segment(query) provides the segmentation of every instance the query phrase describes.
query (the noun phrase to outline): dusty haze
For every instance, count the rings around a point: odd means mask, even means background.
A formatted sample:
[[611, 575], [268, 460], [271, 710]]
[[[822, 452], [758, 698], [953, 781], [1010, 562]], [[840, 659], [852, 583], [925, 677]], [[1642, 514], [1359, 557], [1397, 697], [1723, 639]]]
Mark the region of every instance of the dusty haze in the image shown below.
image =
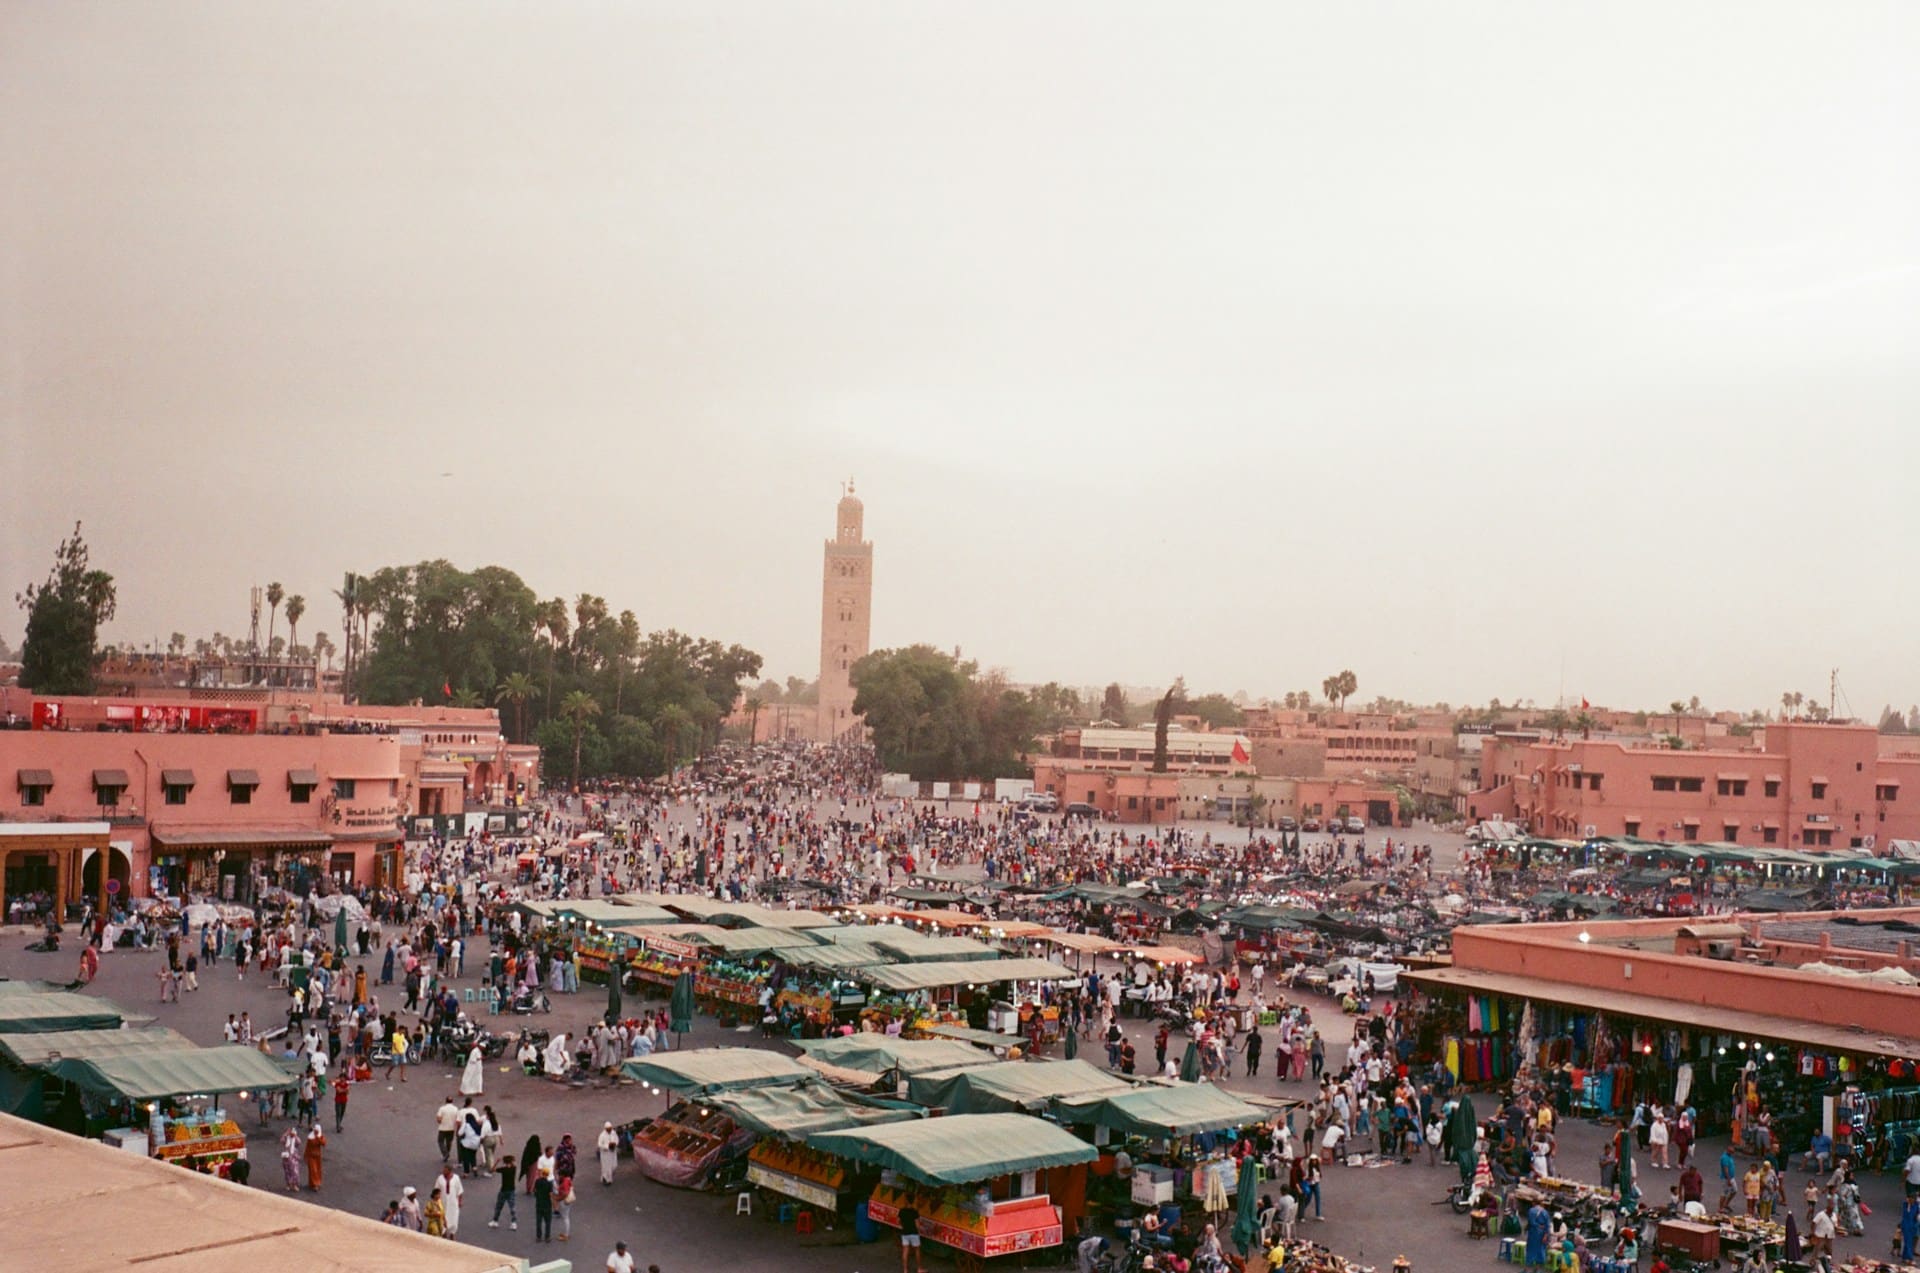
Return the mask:
[[1550, 699], [1561, 688], [1597, 701], [1751, 706], [1818, 689], [1836, 663], [1856, 712], [1914, 700], [1916, 481], [1920, 463], [1920, 8], [1910, 4], [952, 5], [13, 3], [0, 7], [0, 416], [10, 479], [0, 545], [5, 593], [40, 575], [75, 517], [121, 586], [115, 640], [245, 631], [247, 585], [277, 579], [310, 599], [303, 633], [340, 630], [329, 593], [343, 571], [436, 557], [513, 566], [543, 595], [596, 591], [643, 620], [751, 644], [776, 675], [815, 669], [821, 552], [840, 478], [857, 474], [877, 555], [874, 644], [953, 643], [1022, 679], [1164, 681], [1277, 694], [1354, 667], [1362, 697]]

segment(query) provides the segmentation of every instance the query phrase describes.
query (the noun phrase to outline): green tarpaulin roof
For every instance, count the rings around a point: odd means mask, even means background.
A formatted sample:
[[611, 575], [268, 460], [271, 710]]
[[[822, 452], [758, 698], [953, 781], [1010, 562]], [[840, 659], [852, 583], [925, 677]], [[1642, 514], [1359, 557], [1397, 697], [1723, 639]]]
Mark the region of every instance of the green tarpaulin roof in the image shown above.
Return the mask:
[[742, 929], [723, 929], [699, 935], [696, 939], [699, 943], [722, 950], [729, 954], [751, 954], [815, 948], [817, 944], [812, 939], [797, 931], [771, 928], [746, 928]]
[[1028, 1171], [1094, 1161], [1096, 1150], [1057, 1125], [1021, 1114], [984, 1114], [902, 1122], [871, 1128], [820, 1133], [807, 1138], [812, 1147], [834, 1155], [887, 1168], [928, 1184], [968, 1184]]
[[153, 1100], [191, 1095], [286, 1089], [296, 1086], [296, 1079], [265, 1056], [249, 1047], [225, 1046], [60, 1061], [47, 1068], [56, 1076], [95, 1094], [134, 1100]]
[[736, 1123], [752, 1132], [801, 1139], [812, 1133], [861, 1126], [873, 1126], [926, 1116], [924, 1109], [907, 1103], [849, 1096], [821, 1081], [790, 1087], [755, 1087], [711, 1094], [702, 1098], [728, 1113]]
[[625, 1075], [679, 1092], [728, 1090], [763, 1084], [774, 1086], [790, 1085], [817, 1078], [816, 1072], [783, 1055], [758, 1049], [721, 1047], [683, 1051], [667, 1051], [623, 1062]]
[[781, 948], [780, 958], [791, 964], [834, 971], [842, 971], [889, 962], [890, 957], [869, 946], [849, 943], [802, 948]]
[[162, 1026], [136, 1029], [109, 1029], [0, 1035], [0, 1055], [22, 1066], [37, 1066], [45, 1063], [55, 1054], [64, 1059], [84, 1059], [158, 1051], [191, 1050], [198, 1047], [184, 1035]]
[[1130, 1085], [1111, 1073], [1078, 1059], [1053, 1062], [1008, 1061], [956, 1071], [941, 1071], [908, 1078], [908, 1096], [916, 1102], [931, 1107], [944, 1107], [951, 1115], [1044, 1109], [1051, 1099], [1128, 1090]]
[[0, 996], [0, 1034], [116, 1029], [123, 1024], [123, 1013], [108, 1001], [73, 993], [55, 992], [43, 994], [21, 994]]
[[898, 928], [891, 934], [876, 936], [871, 942], [876, 948], [907, 962], [966, 961], [994, 960], [1001, 957], [999, 950], [966, 937], [950, 935], [932, 936]]
[[996, 1059], [993, 1054], [966, 1043], [943, 1039], [907, 1039], [875, 1033], [857, 1033], [843, 1038], [796, 1041], [796, 1045], [812, 1060], [844, 1069], [877, 1074], [895, 1068], [911, 1074], [993, 1063]]
[[1162, 1137], [1183, 1136], [1259, 1123], [1268, 1115], [1213, 1085], [1184, 1083], [1173, 1086], [1148, 1086], [1113, 1094], [1058, 1098], [1054, 1103], [1054, 1113], [1062, 1122], [1105, 1126], [1132, 1135]]
[[860, 978], [884, 989], [902, 991], [961, 985], [975, 985], [1018, 980], [1074, 980], [1078, 975], [1058, 963], [1034, 957], [996, 960], [944, 961], [874, 967], [861, 971]]
[[1026, 1046], [1026, 1039], [1016, 1035], [979, 1030], [957, 1025], [937, 1025], [924, 1028], [924, 1032], [943, 1038], [962, 1041], [988, 1048], [1006, 1049]]
[[604, 900], [580, 900], [558, 903], [553, 910], [555, 914], [564, 917], [573, 917], [611, 927], [626, 927], [679, 922], [679, 917], [661, 907], [645, 904], [623, 905]]

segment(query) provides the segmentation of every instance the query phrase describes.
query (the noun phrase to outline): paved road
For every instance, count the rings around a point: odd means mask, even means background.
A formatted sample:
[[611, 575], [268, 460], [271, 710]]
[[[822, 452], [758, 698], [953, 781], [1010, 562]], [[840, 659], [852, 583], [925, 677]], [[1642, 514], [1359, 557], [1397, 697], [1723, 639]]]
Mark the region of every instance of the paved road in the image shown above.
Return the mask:
[[[488, 1074], [485, 1098], [502, 1116], [507, 1146], [516, 1150], [530, 1132], [551, 1140], [569, 1132], [584, 1149], [572, 1243], [536, 1246], [524, 1198], [519, 1231], [485, 1228], [492, 1182], [482, 1182], [468, 1200], [460, 1237], [502, 1252], [538, 1258], [561, 1256], [597, 1273], [614, 1240], [625, 1239], [645, 1263], [656, 1262], [665, 1273], [725, 1268], [744, 1273], [884, 1273], [895, 1266], [892, 1247], [847, 1245], [843, 1234], [800, 1239], [763, 1217], [735, 1218], [732, 1199], [672, 1190], [645, 1180], [624, 1160], [612, 1188], [599, 1186], [590, 1145], [603, 1120], [623, 1121], [664, 1109], [665, 1101], [633, 1087], [572, 1090], [497, 1067]], [[1419, 1270], [1481, 1270], [1493, 1260], [1489, 1246], [1466, 1239], [1464, 1222], [1433, 1202], [1443, 1196], [1452, 1169], [1422, 1165], [1329, 1171], [1325, 1186], [1327, 1220], [1305, 1230], [1338, 1252], [1382, 1268], [1404, 1252]], [[444, 1066], [416, 1067], [407, 1083], [356, 1085], [345, 1130], [329, 1142], [325, 1192], [304, 1198], [373, 1217], [409, 1183], [425, 1192], [439, 1166], [431, 1112], [458, 1084]], [[202, 989], [178, 1004], [157, 1004], [156, 953], [111, 952], [91, 990], [206, 1044], [218, 1043], [227, 1013], [247, 1010], [261, 1023], [283, 1020], [282, 996], [255, 973], [237, 981], [229, 964], [202, 971]], [[28, 954], [19, 929], [0, 934], [0, 976], [65, 980], [73, 974], [73, 956]], [[1842, 1251], [1882, 1252], [1897, 1208], [1898, 1181], [1877, 1176], [1865, 1184], [1874, 1211], [1869, 1237], [1842, 1244]], [[1574, 1122], [1563, 1136], [1562, 1166], [1570, 1175], [1596, 1180], [1600, 1130]], [[542, 1026], [576, 1032], [596, 1019], [605, 1001], [597, 987], [574, 997], [561, 996]], [[241, 1120], [248, 1127], [256, 1186], [278, 1188], [277, 1127], [256, 1128], [249, 1110]], [[754, 1033], [724, 1032], [702, 1019], [689, 1040], [693, 1045], [765, 1046]], [[1227, 1089], [1306, 1096], [1305, 1086], [1242, 1077], [1227, 1080]], [[1315, 1008], [1330, 1037], [1342, 1034], [1337, 1008], [1322, 1000]], [[1137, 1021], [1128, 1026], [1143, 1057], [1152, 1058], [1149, 1024]], [[484, 957], [468, 957], [473, 975], [457, 986], [475, 985]], [[1648, 1190], [1664, 1195], [1666, 1184], [1647, 1172]], [[1097, 1063], [1101, 1050], [1090, 1045], [1082, 1054]]]

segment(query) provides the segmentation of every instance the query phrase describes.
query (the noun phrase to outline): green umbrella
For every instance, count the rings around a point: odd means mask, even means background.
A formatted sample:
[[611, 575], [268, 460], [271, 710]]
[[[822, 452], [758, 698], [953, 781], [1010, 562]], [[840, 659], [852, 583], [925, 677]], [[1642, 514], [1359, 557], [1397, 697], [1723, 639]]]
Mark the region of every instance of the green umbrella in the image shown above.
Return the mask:
[[1180, 1066], [1179, 1075], [1180, 1079], [1187, 1082], [1197, 1082], [1201, 1079], [1202, 1069], [1200, 1055], [1197, 1041], [1190, 1040]]
[[1076, 1059], [1078, 1053], [1076, 1032], [1069, 1025], [1064, 1031], [1064, 1058], [1068, 1060]]
[[337, 912], [334, 927], [334, 940], [337, 949], [343, 951], [347, 950], [348, 936], [348, 925], [346, 912], [343, 904]]
[[694, 1012], [694, 990], [692, 973], [681, 972], [676, 979], [670, 1002], [670, 1024], [672, 1032], [678, 1034], [690, 1034]]
[[1257, 1240], [1259, 1227], [1257, 1222], [1258, 1200], [1258, 1185], [1253, 1159], [1249, 1157], [1241, 1162], [1238, 1172], [1237, 1195], [1237, 1214], [1232, 1233], [1233, 1240], [1243, 1256], [1250, 1253]]
[[610, 962], [608, 982], [608, 1002], [606, 1018], [609, 1023], [618, 1022], [623, 1014], [622, 991], [621, 983], [623, 972], [617, 958]]

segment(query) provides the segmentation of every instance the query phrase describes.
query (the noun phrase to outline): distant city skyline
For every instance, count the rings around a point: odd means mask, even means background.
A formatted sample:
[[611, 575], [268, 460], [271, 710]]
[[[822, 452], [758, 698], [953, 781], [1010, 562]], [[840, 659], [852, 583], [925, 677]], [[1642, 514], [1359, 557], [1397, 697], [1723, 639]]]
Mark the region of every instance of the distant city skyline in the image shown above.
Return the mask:
[[1783, 690], [1824, 694], [1834, 666], [1857, 716], [1920, 699], [1911, 652], [1920, 599], [1906, 584], [1920, 532], [1920, 77], [1920, 6], [1628, 2], [1590, 10], [1478, 3], [1399, 11], [1234, 4], [1203, 16], [1133, 2], [716, 9], [708, 5], [484, 7], [439, 0], [348, 10], [210, 0], [184, 6], [15, 5], [0, 9], [0, 147], [13, 180], [0, 214], [0, 424], [13, 477], [0, 542], [6, 596], [40, 577], [76, 517], [121, 594], [109, 641], [245, 628], [247, 587], [277, 579], [311, 603], [301, 632], [340, 632], [330, 593], [343, 573], [436, 558], [514, 568], [544, 597], [594, 591], [642, 621], [752, 646], [775, 676], [817, 674], [819, 549], [838, 482], [856, 475], [876, 544], [872, 644], [953, 646], [1020, 681], [1166, 683], [1276, 697], [1351, 667], [1364, 700], [1671, 702], [1774, 709]]

